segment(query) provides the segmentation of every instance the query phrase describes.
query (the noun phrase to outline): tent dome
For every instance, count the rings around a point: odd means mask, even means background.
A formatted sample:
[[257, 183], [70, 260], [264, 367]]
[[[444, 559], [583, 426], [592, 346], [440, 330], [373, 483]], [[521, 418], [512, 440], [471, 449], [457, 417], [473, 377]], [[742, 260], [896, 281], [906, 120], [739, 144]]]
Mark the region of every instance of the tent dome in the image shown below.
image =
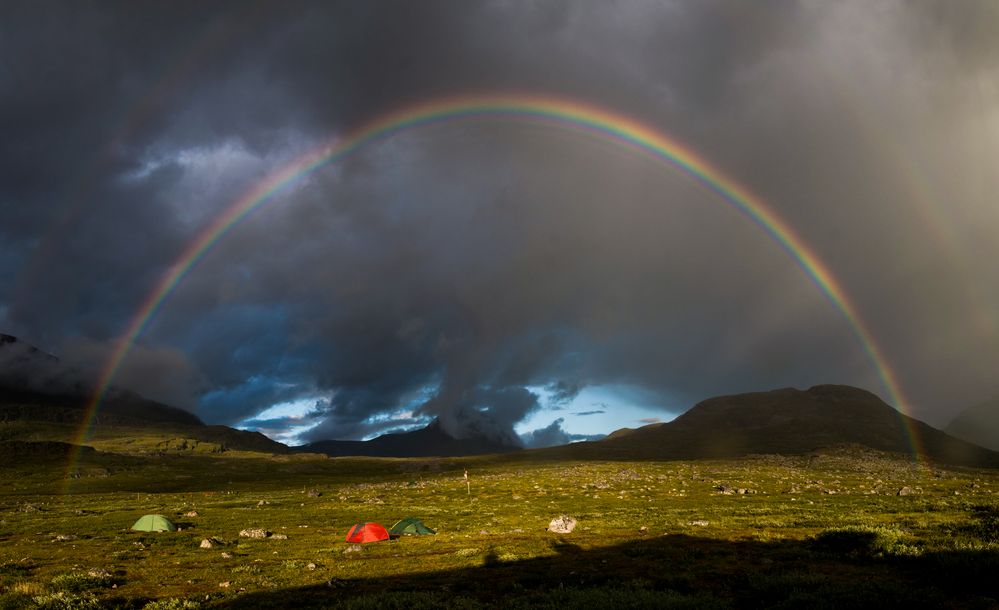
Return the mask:
[[134, 523], [131, 529], [135, 531], [176, 531], [176, 527], [168, 518], [163, 515], [157, 514], [149, 514], [141, 517]]
[[437, 533], [435, 531], [427, 527], [418, 519], [410, 517], [406, 517], [397, 522], [390, 528], [389, 533], [391, 536], [412, 535], [432, 535]]
[[370, 522], [368, 523], [359, 523], [354, 525], [349, 531], [346, 538], [346, 542], [357, 543], [364, 543], [381, 541], [389, 539], [389, 535], [386, 529], [381, 525], [377, 523]]

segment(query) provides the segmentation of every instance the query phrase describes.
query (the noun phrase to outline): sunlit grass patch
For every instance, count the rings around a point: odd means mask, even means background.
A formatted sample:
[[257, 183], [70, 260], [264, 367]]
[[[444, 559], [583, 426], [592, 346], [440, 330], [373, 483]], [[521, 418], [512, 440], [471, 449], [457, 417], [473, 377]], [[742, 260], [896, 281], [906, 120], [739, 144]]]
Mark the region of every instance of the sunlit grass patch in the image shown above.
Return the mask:
[[71, 572], [58, 575], [51, 579], [50, 585], [53, 590], [75, 593], [113, 587], [117, 582], [115, 576], [106, 570], [92, 569], [93, 570]]
[[823, 531], [815, 536], [815, 544], [820, 550], [865, 557], [884, 557], [917, 556], [923, 553], [923, 548], [913, 540], [910, 534], [899, 529], [891, 527], [862, 525], [830, 528]]
[[88, 592], [82, 593], [76, 593], [65, 591], [57, 591], [57, 592], [33, 596], [32, 599], [33, 604], [32, 608], [36, 610], [99, 610], [105, 607], [94, 594]]
[[166, 599], [153, 601], [142, 606], [142, 610], [199, 610], [202, 606], [200, 602], [193, 600], [178, 598], [168, 598]]

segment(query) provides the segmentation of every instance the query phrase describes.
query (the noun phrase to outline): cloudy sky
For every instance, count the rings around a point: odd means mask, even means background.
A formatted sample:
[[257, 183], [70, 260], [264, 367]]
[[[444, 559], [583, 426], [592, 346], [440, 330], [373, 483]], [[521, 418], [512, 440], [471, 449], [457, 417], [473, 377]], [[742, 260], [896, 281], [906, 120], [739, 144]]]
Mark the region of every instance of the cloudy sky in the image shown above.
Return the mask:
[[[294, 159], [395, 111], [460, 95], [540, 96], [602, 107], [682, 143], [724, 175], [755, 194], [798, 235], [835, 278], [897, 381], [909, 413], [939, 427], [962, 409], [999, 394], [999, 4], [989, 0], [954, 2], [497, 1], [401, 2], [30, 2], [0, 6], [0, 331], [26, 339], [96, 377], [150, 294], [195, 239], [228, 207]], [[849, 319], [766, 232], [680, 170], [590, 134], [510, 117], [445, 122], [385, 137], [288, 185], [220, 239], [178, 283], [139, 335], [113, 382], [194, 412], [207, 422], [258, 428], [279, 439], [362, 438], [440, 418], [457, 436], [477, 429], [532, 444], [549, 444], [672, 417], [709, 395], [846, 382], [892, 399]]]

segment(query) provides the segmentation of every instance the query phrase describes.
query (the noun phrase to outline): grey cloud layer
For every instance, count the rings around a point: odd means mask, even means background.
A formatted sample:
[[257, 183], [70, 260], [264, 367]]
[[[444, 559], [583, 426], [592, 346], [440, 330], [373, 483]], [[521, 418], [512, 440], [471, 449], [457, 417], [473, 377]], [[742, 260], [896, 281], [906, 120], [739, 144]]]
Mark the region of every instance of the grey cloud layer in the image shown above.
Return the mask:
[[[999, 155], [999, 28], [993, 3], [569, 3], [366, 2], [332, 6], [327, 3], [154, 4], [22, 3], [0, 21], [0, 56], [25, 60], [4, 63], [0, 91], [0, 328], [95, 369], [152, 287], [206, 223], [263, 176], [332, 135], [413, 101], [468, 92], [527, 91], [585, 100], [638, 118], [680, 139], [766, 200], [834, 271], [896, 371], [917, 415], [938, 424], [963, 407], [999, 392], [999, 284], [989, 262], [999, 257], [997, 179], [988, 161]], [[305, 397], [321, 399], [313, 437], [359, 437], [400, 426], [402, 411], [440, 418], [458, 434], [480, 428], [506, 438], [517, 421], [545, 406], [527, 387], [548, 386], [555, 408], [590, 384], [631, 384], [648, 390], [674, 411], [710, 394], [827, 382], [854, 383], [884, 393], [873, 368], [843, 317], [764, 231], [676, 172], [587, 137], [520, 123], [488, 121], [407, 132], [302, 180], [229, 234], [181, 283], [145, 333], [121, 381], [155, 398], [194, 407], [205, 421], [238, 422], [275, 403]], [[555, 422], [536, 437], [565, 440], [564, 422]]]

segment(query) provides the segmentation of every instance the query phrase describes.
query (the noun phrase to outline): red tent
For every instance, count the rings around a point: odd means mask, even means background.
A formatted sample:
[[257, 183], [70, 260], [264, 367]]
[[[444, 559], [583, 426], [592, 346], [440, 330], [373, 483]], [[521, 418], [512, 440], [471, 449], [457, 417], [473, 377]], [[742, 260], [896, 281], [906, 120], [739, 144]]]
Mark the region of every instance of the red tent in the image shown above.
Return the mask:
[[346, 537], [346, 542], [357, 543], [364, 543], [381, 541], [389, 539], [389, 535], [386, 529], [381, 525], [377, 523], [369, 522], [371, 523], [363, 523], [355, 524], [349, 531]]

